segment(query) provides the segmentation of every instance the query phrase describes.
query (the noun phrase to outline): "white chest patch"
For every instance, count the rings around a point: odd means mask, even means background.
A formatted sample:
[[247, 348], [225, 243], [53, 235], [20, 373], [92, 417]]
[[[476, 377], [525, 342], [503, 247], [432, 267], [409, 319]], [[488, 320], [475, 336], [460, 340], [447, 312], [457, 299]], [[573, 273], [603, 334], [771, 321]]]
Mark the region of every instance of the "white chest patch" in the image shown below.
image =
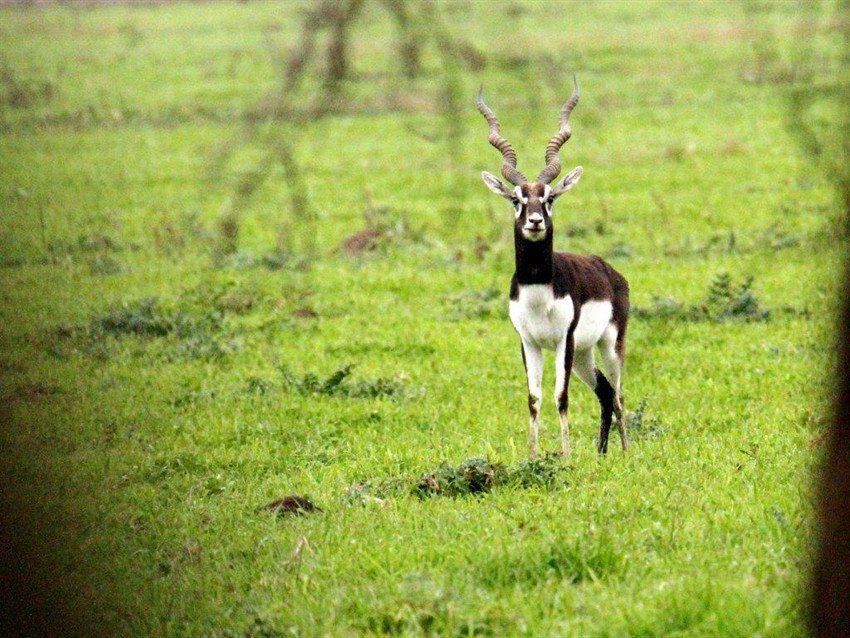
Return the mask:
[[520, 285], [517, 301], [511, 300], [509, 308], [509, 315], [512, 323], [522, 339], [548, 349], [554, 349], [565, 337], [574, 317], [573, 299], [569, 296], [555, 300], [551, 284]]
[[[509, 314], [511, 321], [523, 340], [537, 345], [543, 348], [554, 350], [565, 338], [575, 315], [575, 307], [571, 296], [555, 299], [551, 285], [520, 285], [517, 301], [511, 300], [509, 308]], [[592, 347], [597, 342], [612, 319], [612, 306], [610, 301], [589, 301], [582, 305], [579, 321], [574, 334], [576, 350], [582, 350]]]

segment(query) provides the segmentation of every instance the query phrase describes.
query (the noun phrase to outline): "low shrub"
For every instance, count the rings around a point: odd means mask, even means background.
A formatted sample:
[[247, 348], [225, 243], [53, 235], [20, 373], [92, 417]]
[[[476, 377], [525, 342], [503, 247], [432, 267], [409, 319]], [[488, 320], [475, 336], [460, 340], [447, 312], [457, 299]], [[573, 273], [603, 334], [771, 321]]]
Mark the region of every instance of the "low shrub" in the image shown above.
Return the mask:
[[351, 398], [361, 398], [372, 399], [388, 397], [408, 397], [422, 394], [418, 389], [408, 387], [402, 374], [394, 378], [381, 377], [355, 380], [350, 378], [354, 364], [349, 363], [341, 366], [327, 376], [320, 376], [312, 371], [299, 376], [284, 365], [279, 368], [282, 376], [284, 388], [305, 395], [345, 396]]
[[770, 320], [777, 312], [797, 316], [808, 316], [808, 311], [785, 307], [775, 310], [766, 307], [760, 302], [753, 289], [754, 277], [748, 277], [737, 283], [728, 273], [720, 273], [711, 281], [705, 301], [699, 304], [687, 305], [678, 301], [672, 297], [654, 297], [651, 306], [647, 307], [636, 306], [632, 308], [632, 315], [641, 318], [656, 318], [672, 320], [700, 322], [704, 321], [713, 322], [735, 321], [748, 322], [760, 322]]

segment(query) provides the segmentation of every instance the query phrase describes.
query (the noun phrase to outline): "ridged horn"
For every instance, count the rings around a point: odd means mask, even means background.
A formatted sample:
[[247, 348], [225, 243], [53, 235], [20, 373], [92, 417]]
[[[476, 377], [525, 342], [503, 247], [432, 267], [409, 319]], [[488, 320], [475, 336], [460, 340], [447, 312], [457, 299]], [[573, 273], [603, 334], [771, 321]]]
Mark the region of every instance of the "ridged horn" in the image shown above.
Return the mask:
[[484, 116], [488, 123], [489, 129], [488, 141], [494, 147], [503, 155], [504, 159], [501, 170], [502, 174], [506, 180], [515, 185], [520, 185], [524, 184], [528, 181], [523, 174], [516, 169], [517, 159], [515, 149], [500, 133], [500, 126], [497, 118], [493, 111], [483, 102], [483, 85], [479, 90], [476, 103], [478, 109]]
[[571, 128], [569, 124], [569, 118], [571, 113], [579, 101], [579, 88], [575, 74], [573, 74], [574, 88], [572, 95], [562, 108], [560, 115], [560, 128], [557, 134], [551, 138], [546, 148], [545, 156], [546, 166], [537, 178], [537, 181], [546, 184], [550, 183], [561, 173], [561, 165], [558, 153], [563, 144], [571, 138]]

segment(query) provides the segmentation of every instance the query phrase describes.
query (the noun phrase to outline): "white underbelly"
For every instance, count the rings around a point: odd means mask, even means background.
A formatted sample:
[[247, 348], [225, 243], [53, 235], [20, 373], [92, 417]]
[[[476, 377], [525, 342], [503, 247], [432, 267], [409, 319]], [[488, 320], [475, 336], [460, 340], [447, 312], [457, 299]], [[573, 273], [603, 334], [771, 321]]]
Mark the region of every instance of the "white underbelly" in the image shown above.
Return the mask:
[[[542, 348], [554, 350], [565, 338], [575, 315], [574, 303], [571, 296], [555, 299], [550, 285], [526, 285], [520, 287], [518, 299], [510, 301], [509, 314], [512, 324], [525, 342], [537, 345]], [[593, 346], [599, 339], [612, 318], [612, 307], [610, 301], [589, 301], [582, 305], [579, 321], [574, 334], [576, 349], [585, 349]]]
[[574, 334], [575, 350], [584, 350], [592, 347], [597, 343], [612, 320], [613, 310], [611, 301], [589, 301], [582, 305], [580, 316]]

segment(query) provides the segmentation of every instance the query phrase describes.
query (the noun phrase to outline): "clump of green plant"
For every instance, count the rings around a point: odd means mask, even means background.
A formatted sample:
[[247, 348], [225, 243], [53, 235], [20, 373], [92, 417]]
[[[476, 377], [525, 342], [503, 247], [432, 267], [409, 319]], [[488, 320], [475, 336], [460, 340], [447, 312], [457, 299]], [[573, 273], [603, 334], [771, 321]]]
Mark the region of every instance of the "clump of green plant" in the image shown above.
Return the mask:
[[130, 302], [122, 302], [119, 306], [92, 320], [89, 327], [92, 333], [103, 333], [119, 335], [132, 334], [142, 336], [164, 336], [172, 332], [175, 328], [175, 318], [171, 313], [163, 312], [159, 298], [150, 297]]
[[753, 277], [747, 277], [740, 284], [735, 284], [728, 273], [719, 273], [711, 283], [706, 310], [709, 316], [719, 320], [728, 319], [742, 319], [748, 321], [760, 321], [768, 319], [771, 311], [762, 308], [752, 289]]
[[406, 480], [402, 477], [394, 477], [386, 479], [373, 479], [356, 482], [348, 487], [343, 497], [344, 502], [350, 505], [363, 505], [372, 502], [381, 502], [388, 498], [395, 496], [400, 496], [410, 491]]
[[550, 452], [539, 458], [520, 461], [515, 467], [510, 469], [508, 475], [506, 483], [520, 488], [541, 487], [550, 488], [563, 481], [568, 468], [563, 456], [555, 452]]
[[351, 398], [362, 398], [373, 399], [385, 397], [404, 397], [416, 395], [418, 390], [407, 387], [403, 374], [394, 378], [382, 377], [354, 380], [350, 379], [354, 364], [347, 363], [341, 366], [327, 376], [320, 376], [312, 372], [308, 372], [302, 375], [298, 375], [285, 366], [279, 368], [282, 376], [284, 388], [305, 395], [345, 396]]
[[211, 311], [217, 313], [222, 318], [226, 315], [239, 315], [244, 314], [255, 308], [263, 301], [263, 294], [250, 285], [232, 280], [225, 281], [204, 283], [184, 292], [178, 299], [178, 306], [185, 311]]
[[202, 330], [180, 339], [169, 358], [180, 359], [221, 359], [241, 349], [245, 345], [240, 337], [219, 335], [209, 331]]
[[491, 462], [485, 458], [475, 457], [464, 461], [458, 466], [443, 465], [434, 470], [422, 475], [412, 491], [421, 498], [434, 495], [451, 496], [458, 496], [488, 492], [496, 484], [505, 481], [508, 475], [508, 470], [503, 464]]
[[91, 274], [96, 276], [111, 275], [123, 271], [121, 263], [116, 258], [115, 254], [139, 250], [139, 245], [133, 242], [122, 242], [112, 236], [97, 232], [87, 232], [78, 235], [75, 241], [58, 238], [48, 240], [43, 220], [40, 218], [41, 225], [42, 243], [45, 253], [42, 263], [71, 263], [78, 262], [87, 264]]
[[225, 328], [225, 316], [243, 314], [253, 308], [260, 298], [258, 294], [247, 288], [237, 286], [234, 282], [219, 284], [206, 284], [184, 292], [175, 300], [167, 301], [154, 297], [123, 302], [81, 326], [64, 326], [57, 329], [56, 336], [61, 339], [73, 337], [84, 352], [91, 354], [103, 353], [108, 336], [119, 339], [129, 336], [170, 340], [172, 346], [162, 351], [165, 358], [188, 359], [198, 358], [214, 359], [223, 357], [241, 348], [243, 340]]
[[274, 387], [274, 384], [266, 379], [256, 376], [250, 376], [246, 379], [245, 390], [248, 394], [253, 394], [264, 395], [272, 391]]
[[[728, 273], [720, 273], [711, 281], [706, 301], [700, 304], [686, 305], [671, 297], [654, 297], [650, 308], [636, 306], [632, 310], [633, 316], [644, 318], [657, 318], [687, 321], [710, 321], [714, 322], [731, 321], [757, 322], [770, 320], [772, 311], [763, 306], [753, 291], [753, 277], [747, 277], [737, 284]], [[790, 308], [783, 308], [785, 312], [796, 314], [805, 314]]]
[[304, 395], [317, 394], [330, 395], [341, 394], [344, 387], [344, 382], [351, 372], [354, 364], [345, 364], [326, 377], [320, 377], [315, 373], [309, 372], [299, 376], [283, 365], [280, 369], [285, 387]]
[[250, 289], [238, 286], [233, 282], [200, 285], [184, 292], [174, 301], [169, 304], [155, 297], [144, 298], [136, 301], [122, 302], [119, 306], [92, 320], [90, 329], [116, 335], [133, 334], [144, 336], [160, 336], [173, 335], [180, 339], [191, 339], [203, 332], [213, 332], [222, 330], [225, 314], [243, 314], [255, 306], [260, 296]]
[[550, 453], [540, 458], [521, 461], [513, 467], [481, 457], [475, 457], [465, 460], [456, 466], [445, 463], [434, 469], [424, 473], [412, 481], [403, 477], [395, 477], [387, 479], [371, 479], [354, 483], [348, 489], [344, 497], [347, 504], [364, 504], [406, 494], [412, 494], [422, 499], [437, 496], [459, 497], [490, 492], [496, 486], [527, 488], [539, 487], [551, 488], [564, 483], [569, 466], [558, 453]]
[[220, 358], [240, 348], [242, 343], [237, 339], [221, 336], [223, 313], [212, 307], [190, 308], [184, 302], [183, 307], [169, 307], [156, 298], [146, 298], [135, 302], [124, 302], [118, 307], [91, 321], [86, 335], [90, 341], [109, 335], [117, 336], [132, 335], [147, 337], [169, 337], [176, 341], [172, 350], [166, 352], [166, 356], [172, 356], [179, 359], [203, 358], [208, 359]]
[[494, 486], [503, 485], [525, 488], [532, 487], [552, 487], [562, 479], [568, 468], [562, 457], [554, 452], [538, 459], [532, 459], [519, 462], [514, 468], [479, 457], [469, 458], [457, 466], [445, 464], [432, 471], [422, 474], [411, 492], [422, 498], [433, 496], [460, 496], [489, 492]]
[[190, 388], [184, 389], [170, 400], [171, 405], [176, 408], [183, 408], [213, 401], [219, 396], [219, 392], [214, 388], [202, 386], [200, 387]]
[[481, 290], [469, 290], [447, 296], [445, 300], [450, 309], [448, 316], [454, 319], [481, 319], [493, 317], [502, 317], [506, 316], [507, 301], [503, 293], [494, 287]]
[[635, 410], [626, 414], [626, 425], [630, 438], [634, 439], [649, 438], [654, 438], [661, 435], [668, 429], [657, 416], [651, 416], [647, 415], [648, 397], [643, 397]]

